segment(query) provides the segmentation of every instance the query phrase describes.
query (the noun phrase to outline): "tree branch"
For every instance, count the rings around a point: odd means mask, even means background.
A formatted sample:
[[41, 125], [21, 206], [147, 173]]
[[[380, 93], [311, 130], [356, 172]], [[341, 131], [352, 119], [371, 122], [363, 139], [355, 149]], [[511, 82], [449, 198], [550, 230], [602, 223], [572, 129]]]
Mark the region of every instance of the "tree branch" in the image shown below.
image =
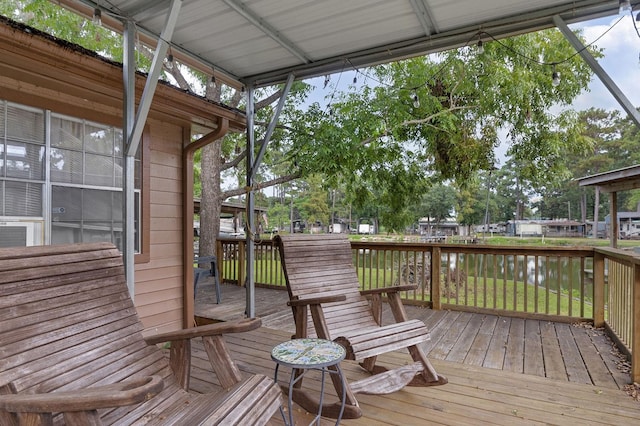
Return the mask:
[[227, 170], [231, 168], [233, 168], [239, 165], [241, 161], [245, 158], [247, 154], [247, 150], [246, 149], [241, 152], [232, 160], [221, 164], [220, 169], [222, 171]]
[[[298, 171], [298, 172], [288, 175], [283, 176], [270, 180], [256, 184], [252, 188], [253, 191], [257, 191], [266, 188], [291, 181], [301, 177], [302, 173]], [[221, 195], [222, 201], [231, 197], [242, 195], [246, 193], [246, 188], [235, 188], [227, 191], [223, 191]]]
[[414, 120], [408, 120], [401, 123], [400, 126], [412, 125], [425, 123], [440, 115], [457, 110], [474, 108], [477, 106], [468, 106], [452, 107], [445, 110], [440, 111], [436, 113], [420, 119]]
[[283, 92], [282, 88], [271, 95], [255, 103], [255, 109], [256, 111], [261, 109], [271, 104], [281, 97], [283, 93]]

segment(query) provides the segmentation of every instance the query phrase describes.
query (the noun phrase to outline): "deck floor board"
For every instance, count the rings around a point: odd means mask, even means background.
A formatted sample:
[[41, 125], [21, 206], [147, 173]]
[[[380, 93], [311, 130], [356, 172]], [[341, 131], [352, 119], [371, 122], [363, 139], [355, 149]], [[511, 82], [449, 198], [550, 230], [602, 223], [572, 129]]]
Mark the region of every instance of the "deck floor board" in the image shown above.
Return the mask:
[[[444, 310], [440, 311], [406, 305], [408, 317], [423, 320], [431, 332], [431, 340], [425, 343], [425, 350], [438, 372], [448, 377], [450, 382], [445, 386], [425, 388], [409, 388], [387, 395], [359, 395], [358, 399], [365, 413], [362, 419], [342, 421], [346, 425], [389, 425], [412, 424], [474, 425], [483, 424], [567, 424], [640, 424], [640, 405], [620, 389], [630, 381], [629, 373], [620, 368], [620, 357], [612, 349], [612, 344], [603, 331], [584, 324], [573, 325], [564, 323]], [[270, 349], [281, 341], [291, 338], [294, 326], [286, 290], [256, 288], [256, 315], [263, 319], [263, 327], [255, 332], [229, 336], [229, 345], [241, 371], [273, 375], [274, 365], [269, 355]], [[246, 290], [227, 284], [222, 284], [222, 303], [216, 306], [214, 287], [206, 282], [199, 288], [195, 314], [217, 320], [225, 320], [244, 317]], [[217, 389], [216, 379], [209, 370], [207, 357], [201, 347], [196, 345], [194, 352], [196, 359], [192, 373], [192, 386], [197, 393]], [[410, 361], [405, 352], [394, 352], [380, 357], [380, 361], [392, 365], [403, 365]], [[356, 363], [344, 362], [343, 370], [351, 380], [366, 377], [363, 371]], [[310, 422], [312, 416], [296, 407], [295, 418], [302, 424]], [[302, 385], [311, 392], [318, 392], [320, 380], [312, 378]], [[382, 321], [391, 322], [391, 311], [385, 303]], [[280, 381], [288, 380], [287, 373], [281, 369]], [[274, 417], [273, 425], [282, 425], [282, 420]], [[334, 389], [329, 385], [329, 398]], [[333, 424], [328, 419], [321, 424]]]

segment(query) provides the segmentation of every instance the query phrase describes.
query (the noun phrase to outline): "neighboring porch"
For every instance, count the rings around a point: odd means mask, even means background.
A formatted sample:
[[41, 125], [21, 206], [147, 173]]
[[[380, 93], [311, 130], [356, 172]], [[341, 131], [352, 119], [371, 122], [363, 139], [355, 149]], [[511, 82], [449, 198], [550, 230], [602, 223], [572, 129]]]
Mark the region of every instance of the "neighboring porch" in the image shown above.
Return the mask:
[[[564, 323], [444, 310], [440, 311], [407, 305], [409, 316], [424, 320], [432, 332], [432, 340], [427, 346], [428, 355], [438, 371], [449, 378], [449, 385], [428, 388], [407, 388], [389, 395], [362, 395], [358, 397], [365, 416], [356, 420], [343, 420], [344, 424], [456, 424], [631, 424], [640, 421], [640, 404], [621, 390], [630, 380], [629, 374], [619, 369], [621, 359], [612, 351], [612, 345], [601, 330]], [[242, 371], [272, 375], [275, 365], [269, 355], [271, 347], [292, 337], [293, 324], [286, 291], [256, 288], [256, 314], [263, 318], [263, 327], [255, 332], [228, 337], [228, 344]], [[222, 304], [216, 305], [212, 284], [205, 282], [199, 290], [195, 313], [217, 319], [226, 319], [243, 316], [245, 289], [234, 285], [222, 285]], [[193, 351], [202, 362], [196, 362], [192, 374], [192, 387], [198, 392], [217, 386], [215, 376], [206, 370], [206, 355], [200, 345]], [[410, 360], [407, 353], [398, 352], [380, 358], [392, 365], [402, 365]], [[349, 378], [357, 378], [364, 373], [353, 362], [343, 362], [343, 368]], [[295, 417], [304, 425], [312, 418], [298, 410]], [[282, 369], [281, 380], [288, 381], [287, 370]], [[272, 424], [282, 424], [282, 420], [276, 417]], [[329, 386], [325, 388], [330, 396], [334, 389]], [[307, 382], [308, 386], [319, 385], [316, 381]]]

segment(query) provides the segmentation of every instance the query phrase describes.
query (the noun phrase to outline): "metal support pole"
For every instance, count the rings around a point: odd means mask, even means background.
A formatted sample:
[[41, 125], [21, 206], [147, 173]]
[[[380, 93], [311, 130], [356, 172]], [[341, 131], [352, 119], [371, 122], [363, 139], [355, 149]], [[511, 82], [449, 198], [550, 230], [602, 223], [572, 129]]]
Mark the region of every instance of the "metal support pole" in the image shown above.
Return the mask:
[[[128, 150], [124, 148], [123, 153], [123, 237], [123, 251], [126, 280], [131, 299], [135, 297], [135, 279], [134, 275], [135, 261], [135, 231], [134, 220], [135, 216], [134, 187], [135, 164], [134, 157], [128, 154]], [[123, 138], [125, 142], [129, 140], [133, 131], [135, 119], [135, 45], [136, 31], [134, 23], [126, 20], [123, 35], [123, 113]]]
[[246, 186], [248, 190], [246, 194], [246, 277], [245, 285], [246, 293], [246, 309], [245, 313], [248, 318], [255, 318], [255, 303], [254, 250], [255, 220], [254, 216], [255, 204], [255, 196], [252, 188], [254, 181], [252, 170], [254, 163], [255, 150], [254, 117], [255, 101], [254, 97], [255, 93], [255, 87], [251, 84], [247, 89], [246, 113], [247, 117], [247, 150], [246, 163], [247, 171]]
[[247, 104], [246, 108], [247, 122], [247, 152], [246, 163], [247, 171], [246, 186], [248, 190], [246, 195], [247, 199], [246, 204], [247, 225], [246, 240], [246, 280], [245, 284], [246, 292], [246, 316], [250, 318], [255, 318], [255, 296], [254, 251], [255, 249], [254, 238], [256, 230], [255, 217], [255, 194], [252, 190], [257, 172], [284, 105], [287, 96], [290, 90], [294, 80], [294, 74], [289, 74], [287, 81], [284, 87], [283, 92], [266, 131], [265, 137], [257, 155], [255, 155], [255, 139], [254, 126], [255, 104], [255, 87], [252, 82], [247, 89]]

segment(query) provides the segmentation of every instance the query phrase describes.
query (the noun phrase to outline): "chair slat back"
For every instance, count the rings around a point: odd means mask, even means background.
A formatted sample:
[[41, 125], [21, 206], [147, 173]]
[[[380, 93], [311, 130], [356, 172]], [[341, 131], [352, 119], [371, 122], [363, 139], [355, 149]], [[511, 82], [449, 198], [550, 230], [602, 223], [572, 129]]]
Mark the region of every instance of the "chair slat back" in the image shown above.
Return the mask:
[[[375, 326], [368, 301], [361, 295], [357, 272], [353, 264], [353, 256], [350, 242], [345, 234], [324, 234], [320, 235], [302, 234], [278, 235], [275, 240], [279, 248], [290, 299], [297, 300], [312, 297], [342, 295], [346, 296], [346, 301], [323, 304], [324, 315], [332, 338], [338, 337], [341, 329], [368, 326]], [[313, 322], [308, 320], [310, 335], [314, 335]]]
[[145, 343], [141, 332], [143, 328], [126, 286], [122, 256], [112, 244], [98, 243], [4, 249], [0, 250], [0, 393], [60, 391], [116, 382], [137, 374], [150, 375], [159, 373], [166, 378], [170, 373], [166, 360], [160, 350]]

